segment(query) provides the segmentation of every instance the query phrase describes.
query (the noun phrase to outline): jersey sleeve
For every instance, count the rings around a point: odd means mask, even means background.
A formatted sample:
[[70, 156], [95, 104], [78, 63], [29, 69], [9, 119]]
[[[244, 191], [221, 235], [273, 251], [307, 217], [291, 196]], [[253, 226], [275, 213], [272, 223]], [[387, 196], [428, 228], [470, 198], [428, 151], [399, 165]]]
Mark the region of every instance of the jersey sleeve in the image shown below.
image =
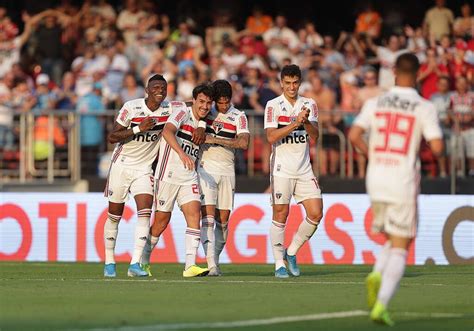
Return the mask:
[[425, 115], [421, 117], [422, 125], [422, 134], [426, 141], [429, 141], [434, 139], [438, 139], [442, 138], [442, 132], [439, 123], [436, 108], [431, 102], [427, 102], [426, 108]]
[[273, 103], [269, 101], [266, 105], [265, 109], [264, 118], [264, 129], [271, 128], [277, 128], [278, 126], [277, 113], [276, 115], [277, 110]]
[[129, 104], [127, 103], [125, 103], [120, 110], [116, 120], [117, 123], [124, 127], [129, 127], [132, 117], [131, 111], [129, 109], [131, 108]]
[[316, 103], [314, 100], [310, 99], [311, 100], [310, 105], [310, 113], [308, 119], [311, 122], [318, 122], [318, 115], [319, 111]]
[[248, 125], [248, 121], [246, 116], [244, 112], [241, 112], [237, 120], [237, 129], [236, 131], [237, 135], [243, 133], [249, 133]]
[[376, 99], [369, 99], [369, 100], [365, 102], [359, 114], [354, 121], [353, 125], [359, 126], [360, 127], [367, 131], [369, 129], [370, 125], [371, 117], [374, 111], [376, 104]]
[[169, 117], [167, 121], [167, 123], [172, 123], [176, 128], [180, 128], [181, 124], [188, 119], [188, 112], [186, 108], [184, 107], [173, 107], [173, 111], [171, 115]]

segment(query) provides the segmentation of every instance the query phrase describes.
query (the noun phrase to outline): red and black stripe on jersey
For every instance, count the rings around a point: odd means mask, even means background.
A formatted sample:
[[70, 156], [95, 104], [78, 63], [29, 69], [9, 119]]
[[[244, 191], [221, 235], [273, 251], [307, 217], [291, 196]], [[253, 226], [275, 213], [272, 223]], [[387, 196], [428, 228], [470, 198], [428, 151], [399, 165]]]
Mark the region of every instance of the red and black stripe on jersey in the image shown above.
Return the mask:
[[192, 141], [192, 135], [195, 129], [195, 128], [189, 125], [184, 124], [182, 125], [181, 125], [177, 132], [177, 136], [194, 144]]
[[237, 130], [236, 126], [230, 123], [227, 123], [210, 119], [206, 119], [206, 131], [207, 133], [211, 133], [219, 137], [229, 138], [231, 139], [235, 138]]
[[[169, 115], [166, 116], [150, 116], [151, 119], [154, 119], [157, 124], [148, 131], [162, 131], [168, 119]], [[131, 119], [131, 128], [132, 128], [140, 124], [146, 117], [136, 117]]]
[[[296, 118], [297, 117], [279, 116], [278, 119], [278, 129], [283, 128], [293, 123]], [[305, 130], [304, 125], [301, 125], [294, 130], [294, 131], [298, 131]]]

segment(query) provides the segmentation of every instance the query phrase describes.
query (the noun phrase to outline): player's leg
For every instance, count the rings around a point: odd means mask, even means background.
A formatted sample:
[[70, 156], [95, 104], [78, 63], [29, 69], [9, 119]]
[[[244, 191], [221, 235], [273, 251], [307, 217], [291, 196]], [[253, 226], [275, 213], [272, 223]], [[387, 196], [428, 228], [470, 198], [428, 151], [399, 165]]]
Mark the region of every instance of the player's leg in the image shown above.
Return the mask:
[[171, 217], [171, 213], [173, 209], [176, 199], [179, 187], [178, 185], [174, 185], [163, 181], [156, 181], [155, 186], [155, 215], [153, 223], [150, 228], [149, 235], [142, 254], [140, 261], [143, 270], [147, 271], [149, 276], [151, 276], [150, 265], [150, 259], [152, 251], [157, 244], [162, 233], [168, 225]]
[[181, 185], [178, 192], [177, 200], [185, 218], [187, 226], [185, 236], [185, 268], [183, 272], [183, 277], [187, 277], [206, 276], [210, 270], [206, 268], [201, 268], [196, 265], [196, 258], [197, 252], [200, 242], [200, 237], [201, 233], [200, 228], [200, 216], [201, 202], [199, 185], [197, 183], [190, 185]]
[[[391, 244], [387, 236], [387, 240], [386, 242], [378, 254], [375, 261], [372, 272], [366, 277], [367, 297], [367, 302], [369, 309], [372, 309], [376, 301], [382, 278], [382, 274], [389, 256]], [[372, 201], [371, 205], [373, 216], [372, 232], [378, 233], [382, 233], [384, 229], [384, 220], [386, 217], [387, 203], [382, 202]]]
[[222, 275], [219, 265], [219, 257], [226, 243], [228, 235], [228, 223], [231, 211], [234, 205], [235, 185], [235, 176], [221, 176], [218, 185], [218, 193], [216, 215], [215, 240], [216, 241], [215, 248], [215, 257], [219, 274]]
[[135, 199], [137, 207], [137, 212], [138, 218], [135, 230], [134, 239], [134, 249], [128, 272], [129, 277], [144, 277], [149, 275], [147, 271], [143, 269], [140, 265], [140, 260], [142, 256], [144, 248], [146, 244], [148, 237], [150, 226], [150, 219], [152, 210], [153, 198], [153, 194], [139, 194], [135, 195]]
[[104, 225], [104, 238], [105, 256], [104, 277], [116, 277], [116, 272], [115, 255], [114, 257], [116, 243], [118, 232], [118, 226], [123, 213], [124, 207], [124, 203], [115, 203], [109, 201], [108, 214], [107, 220]]
[[201, 192], [201, 211], [202, 215], [201, 226], [201, 240], [207, 260], [208, 269], [211, 270], [210, 275], [217, 276], [217, 267], [215, 259], [215, 234], [214, 236], [215, 219], [217, 196], [217, 184], [216, 180], [219, 177], [208, 173], [203, 170], [199, 170], [199, 177]]
[[108, 216], [104, 226], [104, 237], [105, 257], [104, 276], [109, 277], [116, 277], [116, 267], [114, 254], [118, 232], [118, 227], [123, 213], [125, 202], [127, 199], [132, 176], [128, 170], [121, 167], [117, 164], [113, 164], [110, 169], [104, 194], [108, 199]]
[[417, 211], [416, 202], [412, 203], [398, 204], [389, 204], [384, 222], [384, 230], [388, 235], [390, 242], [390, 250], [382, 274], [382, 278], [380, 288], [378, 292], [377, 299], [370, 316], [373, 321], [390, 325], [394, 324], [389, 315], [387, 309], [389, 303], [398, 288], [400, 280], [403, 276], [405, 270], [408, 248], [412, 240], [416, 236], [417, 217], [416, 213]]

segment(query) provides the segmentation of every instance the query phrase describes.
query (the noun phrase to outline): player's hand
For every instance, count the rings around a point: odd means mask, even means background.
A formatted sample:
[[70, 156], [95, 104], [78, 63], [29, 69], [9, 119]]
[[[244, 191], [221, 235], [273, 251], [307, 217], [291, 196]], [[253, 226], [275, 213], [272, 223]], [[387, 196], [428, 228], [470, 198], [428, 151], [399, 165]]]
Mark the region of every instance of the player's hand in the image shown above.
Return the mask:
[[309, 114], [309, 109], [305, 107], [303, 107], [299, 114], [298, 114], [296, 122], [301, 125], [307, 122], [308, 122]]
[[197, 145], [200, 145], [206, 142], [206, 139], [205, 128], [202, 128], [198, 127], [193, 131], [192, 138], [192, 142]]
[[143, 132], [147, 131], [151, 129], [155, 126], [155, 120], [149, 117], [149, 116], [145, 118], [144, 118], [140, 124], [139, 125], [140, 131]]
[[195, 164], [193, 160], [193, 159], [183, 152], [183, 153], [180, 154], [180, 158], [183, 163], [184, 167], [188, 170], [194, 170]]

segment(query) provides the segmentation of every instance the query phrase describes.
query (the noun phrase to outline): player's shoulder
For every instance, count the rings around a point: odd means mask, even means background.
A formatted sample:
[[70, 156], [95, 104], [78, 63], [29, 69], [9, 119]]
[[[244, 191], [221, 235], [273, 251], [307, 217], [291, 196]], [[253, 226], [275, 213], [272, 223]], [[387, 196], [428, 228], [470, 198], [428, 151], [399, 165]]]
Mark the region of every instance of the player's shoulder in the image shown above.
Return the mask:
[[271, 106], [274, 107], [279, 105], [281, 101], [282, 103], [283, 101], [283, 96], [281, 95], [279, 96], [278, 96], [272, 99], [268, 100], [267, 105], [267, 106]]
[[245, 112], [234, 107], [235, 106], [230, 106], [232, 107], [229, 110], [229, 115], [237, 117], [241, 116], [245, 116]]
[[[182, 109], [186, 109], [188, 106], [186, 102], [181, 101], [177, 101], [173, 100], [174, 101], [168, 101], [170, 106], [173, 110]], [[191, 106], [190, 104], [189, 107]]]
[[127, 108], [129, 109], [136, 108], [141, 109], [143, 106], [144, 102], [144, 98], [136, 98], [138, 99], [133, 99], [125, 102], [123, 106], [123, 108]]
[[302, 103], [306, 105], [307, 104], [311, 104], [316, 103], [314, 99], [307, 97], [302, 96], [298, 96], [299, 100], [300, 99]]

